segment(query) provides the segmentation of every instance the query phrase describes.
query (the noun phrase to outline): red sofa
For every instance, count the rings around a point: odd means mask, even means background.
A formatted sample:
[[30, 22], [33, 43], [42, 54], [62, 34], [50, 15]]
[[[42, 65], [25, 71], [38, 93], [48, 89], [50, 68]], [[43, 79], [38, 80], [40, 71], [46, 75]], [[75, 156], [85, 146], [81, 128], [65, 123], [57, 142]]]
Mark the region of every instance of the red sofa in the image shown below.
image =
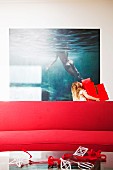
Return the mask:
[[78, 146], [82, 146], [94, 149], [96, 150], [100, 149], [102, 151], [113, 151], [113, 102], [95, 102], [90, 101], [86, 102], [0, 102], [0, 151], [12, 151], [26, 149], [26, 150], [39, 151], [72, 151], [77, 150]]

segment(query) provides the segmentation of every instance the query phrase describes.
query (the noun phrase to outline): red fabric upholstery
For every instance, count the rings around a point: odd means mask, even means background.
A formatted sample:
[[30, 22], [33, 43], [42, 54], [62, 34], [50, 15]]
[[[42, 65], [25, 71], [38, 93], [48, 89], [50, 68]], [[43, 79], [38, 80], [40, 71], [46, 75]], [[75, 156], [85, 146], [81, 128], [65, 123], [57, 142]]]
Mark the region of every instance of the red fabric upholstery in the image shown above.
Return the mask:
[[0, 151], [18, 150], [22, 150], [23, 147], [27, 150], [76, 150], [77, 147], [81, 145], [87, 147], [95, 149], [100, 149], [104, 151], [113, 151], [113, 102], [104, 102], [106, 101], [96, 102], [89, 101], [87, 102], [0, 102]]
[[38, 151], [45, 150], [68, 150], [73, 151], [71, 150], [76, 150], [78, 146], [87, 146], [89, 147], [97, 150], [96, 146], [97, 147], [98, 145], [98, 149], [107, 148], [105, 147], [111, 146], [111, 150], [113, 151], [113, 131], [86, 131], [66, 130], [36, 130], [34, 131], [10, 131], [0, 132], [0, 139], [1, 137], [0, 144], [0, 150], [6, 150], [6, 147], [9, 151], [12, 150], [21, 150], [24, 148], [28, 150], [40, 150]]
[[89, 101], [87, 102], [0, 102], [0, 131], [23, 130], [48, 130], [52, 129], [63, 130], [103, 130], [112, 131], [113, 129], [113, 103], [111, 102], [107, 102], [103, 101], [101, 102]]

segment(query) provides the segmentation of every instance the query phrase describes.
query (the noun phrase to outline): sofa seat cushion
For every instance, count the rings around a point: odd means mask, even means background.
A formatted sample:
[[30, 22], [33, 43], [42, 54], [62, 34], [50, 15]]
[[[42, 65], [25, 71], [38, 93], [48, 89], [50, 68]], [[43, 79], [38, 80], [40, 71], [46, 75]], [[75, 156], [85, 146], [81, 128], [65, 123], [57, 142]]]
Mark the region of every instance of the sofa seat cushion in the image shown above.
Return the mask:
[[103, 151], [113, 151], [113, 131], [87, 131], [67, 130], [33, 130], [31, 131], [0, 131], [0, 151], [18, 151], [24, 149], [28, 150], [28, 151], [32, 150], [32, 151], [36, 150], [41, 151], [64, 151], [62, 150], [69, 151], [73, 151], [75, 150], [80, 146], [88, 147], [90, 150], [91, 148], [97, 150], [99, 149]]

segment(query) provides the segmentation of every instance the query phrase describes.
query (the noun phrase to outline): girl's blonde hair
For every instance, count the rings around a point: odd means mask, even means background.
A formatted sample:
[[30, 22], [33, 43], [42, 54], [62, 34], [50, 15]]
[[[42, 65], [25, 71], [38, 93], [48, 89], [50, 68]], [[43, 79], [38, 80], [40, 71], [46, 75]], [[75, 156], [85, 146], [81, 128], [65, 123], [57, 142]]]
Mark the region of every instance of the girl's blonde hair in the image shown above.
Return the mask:
[[80, 96], [79, 95], [80, 90], [84, 89], [82, 88], [82, 84], [79, 82], [75, 82], [73, 83], [72, 84], [71, 88], [72, 96], [73, 96], [79, 99]]

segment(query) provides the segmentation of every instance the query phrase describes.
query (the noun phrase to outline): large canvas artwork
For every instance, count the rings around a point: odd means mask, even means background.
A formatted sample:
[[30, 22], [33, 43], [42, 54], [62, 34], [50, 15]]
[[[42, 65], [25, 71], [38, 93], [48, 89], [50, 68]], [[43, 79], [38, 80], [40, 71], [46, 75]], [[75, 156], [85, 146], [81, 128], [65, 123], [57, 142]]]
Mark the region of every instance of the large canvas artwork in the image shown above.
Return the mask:
[[10, 100], [17, 101], [72, 101], [71, 86], [73, 82], [77, 81], [81, 81], [81, 79], [91, 78], [95, 84], [100, 84], [100, 29], [9, 29], [9, 47], [10, 69]]

